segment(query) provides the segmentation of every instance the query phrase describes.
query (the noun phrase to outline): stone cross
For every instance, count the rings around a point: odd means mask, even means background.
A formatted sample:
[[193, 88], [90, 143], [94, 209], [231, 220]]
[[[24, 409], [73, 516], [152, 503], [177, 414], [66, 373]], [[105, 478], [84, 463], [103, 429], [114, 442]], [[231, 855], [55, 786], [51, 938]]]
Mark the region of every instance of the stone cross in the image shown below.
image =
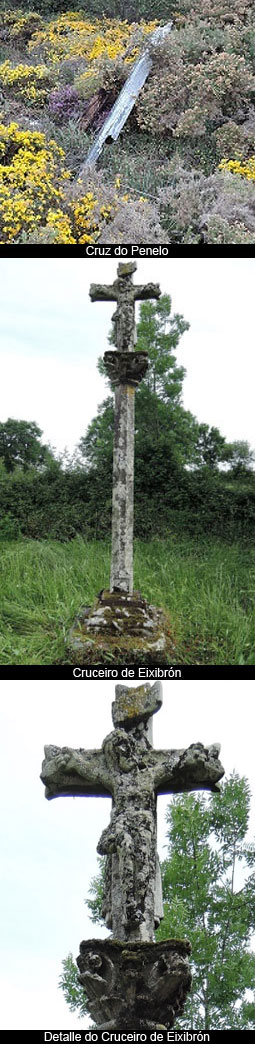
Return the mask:
[[218, 744], [205, 748], [199, 741], [186, 749], [174, 750], [154, 750], [152, 744], [152, 717], [162, 704], [161, 682], [156, 682], [151, 688], [149, 683], [130, 689], [122, 685], [116, 685], [116, 699], [112, 706], [114, 729], [104, 740], [101, 749], [92, 750], [46, 747], [41, 777], [46, 787], [46, 797], [50, 799], [61, 795], [112, 796], [112, 811], [109, 825], [103, 832], [98, 845], [98, 852], [106, 857], [104, 912], [107, 927], [111, 929], [114, 939], [142, 943], [153, 942], [155, 929], [163, 916], [159, 864], [157, 854], [157, 820], [156, 811], [157, 795], [205, 789], [211, 791], [218, 791], [217, 783], [225, 772], [218, 758], [220, 748]]
[[117, 301], [117, 308], [112, 318], [114, 326], [114, 341], [117, 351], [107, 351], [104, 356], [105, 369], [115, 387], [115, 417], [113, 463], [112, 530], [112, 550], [110, 590], [123, 592], [129, 594], [133, 594], [133, 532], [134, 444], [135, 389], [148, 369], [148, 356], [146, 352], [135, 352], [134, 347], [136, 338], [135, 317], [135, 301], [154, 298], [158, 299], [160, 295], [159, 284], [133, 285], [132, 277], [137, 267], [135, 261], [118, 264], [117, 278], [111, 286], [92, 284], [90, 288], [91, 301]]

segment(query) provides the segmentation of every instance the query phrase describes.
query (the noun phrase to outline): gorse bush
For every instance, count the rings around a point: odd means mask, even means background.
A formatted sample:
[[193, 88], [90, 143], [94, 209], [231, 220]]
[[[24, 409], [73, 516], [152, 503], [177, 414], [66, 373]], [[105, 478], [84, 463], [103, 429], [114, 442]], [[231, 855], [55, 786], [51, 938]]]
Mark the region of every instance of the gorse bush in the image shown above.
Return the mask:
[[19, 64], [15, 66], [11, 66], [10, 60], [7, 60], [0, 65], [0, 85], [4, 86], [15, 98], [22, 99], [37, 105], [43, 105], [46, 99], [53, 81], [49, 69], [44, 65], [39, 65], [35, 66], [31, 65]]

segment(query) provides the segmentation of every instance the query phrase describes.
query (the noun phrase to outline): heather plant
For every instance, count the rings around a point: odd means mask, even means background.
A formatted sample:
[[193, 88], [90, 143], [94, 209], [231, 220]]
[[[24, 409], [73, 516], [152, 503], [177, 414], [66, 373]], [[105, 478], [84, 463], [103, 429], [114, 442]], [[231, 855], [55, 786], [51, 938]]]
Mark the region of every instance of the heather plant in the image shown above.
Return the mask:
[[170, 242], [198, 244], [202, 242], [209, 243], [211, 234], [215, 235], [215, 228], [226, 238], [221, 242], [240, 242], [240, 235], [252, 237], [241, 241], [255, 241], [255, 195], [252, 180], [247, 181], [226, 171], [217, 172], [208, 177], [197, 171], [189, 172], [179, 167], [179, 169], [172, 169], [169, 176], [169, 184], [159, 191], [158, 198], [161, 205], [162, 222]]
[[112, 221], [107, 226], [107, 230], [103, 226], [98, 241], [110, 243], [135, 243], [139, 244], [150, 243], [166, 243], [168, 238], [160, 222], [159, 210], [158, 206], [141, 197], [134, 201], [132, 198], [130, 200], [124, 196], [120, 201]]
[[49, 96], [48, 103], [50, 116], [58, 122], [64, 122], [79, 114], [79, 98], [77, 92], [73, 86], [66, 84], [53, 90]]
[[229, 120], [216, 130], [215, 137], [215, 145], [217, 158], [220, 159], [223, 157], [228, 159], [233, 158], [247, 158], [254, 151], [255, 133], [253, 129], [247, 124], [238, 125], [234, 121]]

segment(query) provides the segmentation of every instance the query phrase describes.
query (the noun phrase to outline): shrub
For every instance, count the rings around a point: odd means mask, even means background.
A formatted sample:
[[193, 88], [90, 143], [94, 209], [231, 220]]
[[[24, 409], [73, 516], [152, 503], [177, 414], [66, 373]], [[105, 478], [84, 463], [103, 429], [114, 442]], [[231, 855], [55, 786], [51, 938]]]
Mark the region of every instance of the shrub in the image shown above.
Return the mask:
[[255, 180], [255, 156], [251, 156], [246, 162], [238, 160], [231, 160], [223, 159], [219, 165], [219, 169], [227, 171], [233, 174], [236, 174], [248, 181]]
[[73, 86], [68, 84], [54, 89], [49, 96], [48, 102], [50, 115], [58, 122], [63, 122], [73, 117], [79, 113], [79, 98], [77, 92]]
[[21, 534], [20, 527], [18, 520], [9, 513], [6, 513], [0, 520], [0, 541], [10, 541], [19, 539]]
[[[210, 235], [213, 234], [212, 242], [252, 242], [250, 238], [240, 238], [240, 236], [255, 234], [255, 196], [252, 181], [245, 182], [241, 177], [233, 177], [230, 173], [222, 171], [207, 177], [195, 171], [188, 172], [179, 167], [173, 171], [168, 185], [158, 193], [162, 208], [162, 219], [169, 236], [170, 242], [189, 243], [211, 242]], [[219, 238], [215, 239], [217, 233]]]
[[2, 243], [11, 243], [16, 241], [21, 230], [29, 231], [43, 222], [47, 224], [47, 217], [51, 208], [64, 198], [64, 189], [65, 181], [69, 174], [64, 165], [64, 153], [54, 141], [46, 142], [44, 134], [37, 132], [24, 131], [20, 130], [17, 124], [13, 123], [8, 126], [0, 125], [0, 234]]
[[10, 60], [7, 60], [0, 65], [0, 82], [15, 98], [24, 99], [30, 103], [42, 105], [52, 84], [52, 76], [45, 64], [36, 66], [21, 64], [12, 67]]
[[0, 11], [0, 40], [11, 42], [19, 47], [26, 46], [31, 37], [35, 31], [43, 27], [43, 21], [40, 15], [36, 12], [32, 11], [27, 14], [20, 9], [12, 11]]

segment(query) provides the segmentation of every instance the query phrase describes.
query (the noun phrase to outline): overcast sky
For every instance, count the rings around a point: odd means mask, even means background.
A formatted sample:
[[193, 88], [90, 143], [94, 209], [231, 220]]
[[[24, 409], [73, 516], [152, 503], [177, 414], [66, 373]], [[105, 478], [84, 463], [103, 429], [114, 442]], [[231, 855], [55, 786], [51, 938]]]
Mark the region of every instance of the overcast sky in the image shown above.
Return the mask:
[[[60, 452], [66, 447], [72, 451], [97, 411], [97, 406], [108, 393], [105, 381], [98, 373], [96, 367], [98, 356], [108, 347], [107, 336], [114, 307], [112, 303], [91, 303], [88, 294], [90, 282], [111, 282], [116, 275], [117, 261], [111, 259], [47, 258], [9, 258], [0, 259], [0, 324], [2, 331], [2, 345], [0, 407], [0, 420], [5, 421], [8, 416], [29, 421], [35, 420], [44, 432], [44, 439]], [[171, 294], [173, 310], [183, 314], [191, 328], [182, 338], [177, 354], [178, 362], [186, 367], [187, 375], [184, 384], [184, 404], [199, 420], [218, 427], [228, 440], [244, 439], [255, 447], [254, 394], [255, 372], [254, 333], [254, 305], [255, 261], [249, 258], [181, 258], [139, 260], [135, 282], [160, 282], [162, 292]]]
[[[4, 841], [3, 879], [0, 886], [2, 938], [2, 978], [1, 1029], [79, 1029], [88, 1027], [89, 1019], [81, 1021], [71, 1014], [57, 985], [63, 959], [70, 951], [77, 957], [80, 940], [108, 933], [93, 926], [86, 914], [84, 902], [93, 875], [97, 873], [96, 848], [102, 829], [109, 823], [110, 801], [106, 798], [61, 798], [47, 802], [44, 797], [44, 788], [39, 778], [44, 743], [90, 748], [100, 747], [104, 737], [112, 730], [111, 703], [114, 698], [114, 682], [82, 682], [74, 688], [74, 681], [23, 681], [4, 681], [0, 711], [2, 783], [0, 795], [2, 825], [1, 836]], [[163, 682], [163, 707], [154, 719], [154, 747], [182, 747], [198, 740], [206, 744], [221, 741], [221, 756], [227, 775], [234, 769], [249, 778], [253, 794], [255, 790], [254, 737], [252, 727], [254, 696], [252, 681], [195, 681]], [[169, 799], [162, 797], [158, 801], [159, 837], [158, 846], [161, 857], [165, 854], [164, 845], [166, 840], [165, 811]], [[252, 821], [250, 832], [250, 840], [255, 830]]]

